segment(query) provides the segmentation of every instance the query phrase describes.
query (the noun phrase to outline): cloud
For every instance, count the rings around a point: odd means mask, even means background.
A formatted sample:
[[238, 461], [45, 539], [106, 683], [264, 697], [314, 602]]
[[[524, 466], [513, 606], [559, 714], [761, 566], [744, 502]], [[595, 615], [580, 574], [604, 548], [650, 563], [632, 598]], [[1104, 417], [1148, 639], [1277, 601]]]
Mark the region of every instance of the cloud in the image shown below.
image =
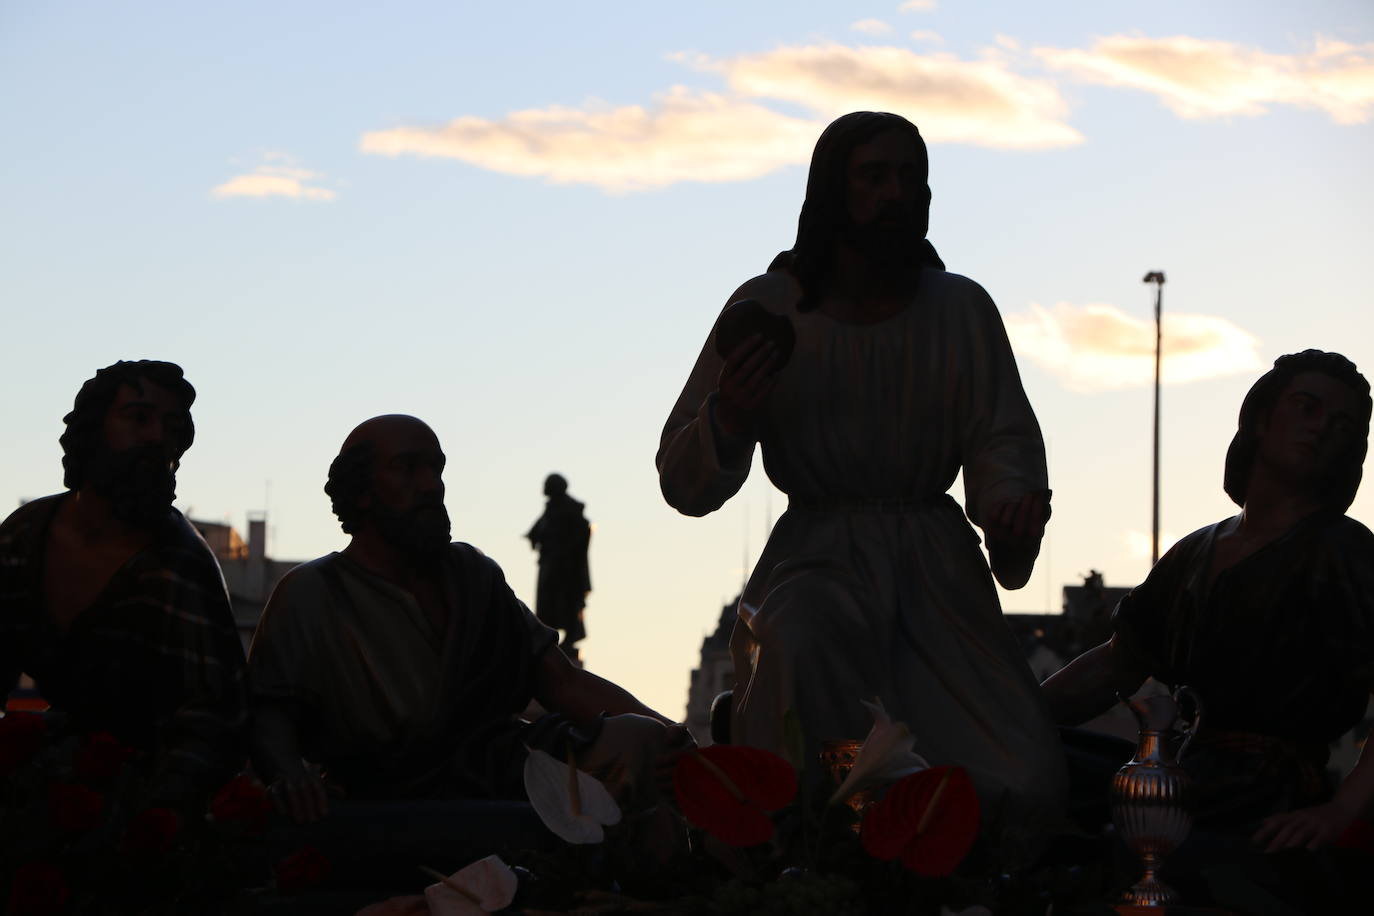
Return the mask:
[[852, 23], [849, 27], [851, 30], [870, 35], [878, 35], [890, 33], [892, 28], [888, 23], [882, 20], [874, 18], [866, 18]]
[[944, 38], [936, 32], [929, 30], [914, 30], [909, 34], [910, 40], [921, 42], [927, 42], [937, 44], [944, 44]]
[[1319, 109], [1339, 124], [1366, 123], [1374, 106], [1374, 42], [1357, 45], [1318, 38], [1309, 52], [1289, 55], [1275, 54], [1230, 42], [1179, 36], [1160, 38], [1120, 35], [1098, 39], [1090, 49], [1037, 48], [1035, 53], [1049, 65], [1090, 83], [1132, 88], [1153, 93], [1176, 114], [1191, 119], [1261, 115], [1269, 104], [1280, 104]]
[[676, 87], [656, 98], [653, 107], [592, 105], [582, 108], [555, 106], [514, 112], [498, 120], [464, 116], [436, 127], [401, 127], [365, 133], [360, 142], [362, 152], [391, 156], [449, 157], [505, 174], [542, 178], [555, 183], [588, 183], [612, 192], [640, 191], [683, 181], [735, 181], [755, 178], [787, 165], [806, 162], [822, 124], [786, 115], [739, 98]]
[[[902, 47], [825, 45], [787, 47], [720, 60], [696, 53], [674, 53], [670, 59], [725, 80], [727, 92], [710, 92], [678, 86], [656, 96], [650, 105], [613, 106], [595, 101], [576, 107], [554, 105], [517, 111], [492, 119], [466, 115], [440, 125], [405, 125], [367, 132], [359, 139], [361, 152], [378, 155], [451, 158], [494, 171], [561, 183], [586, 183], [610, 192], [642, 191], [685, 181], [735, 181], [753, 179], [788, 165], [806, 163], [817, 135], [828, 121], [845, 112], [862, 109], [891, 110], [915, 120], [928, 142], [960, 142], [1005, 149], [1035, 149], [1078, 144], [1083, 137], [1063, 120], [1068, 107], [1051, 83], [1017, 75], [997, 50], [978, 60], [962, 60], [944, 52], [924, 55]], [[775, 104], [789, 103], [812, 116], [783, 113]]]
[[[1061, 379], [1070, 390], [1083, 391], [1122, 389], [1153, 383], [1155, 330], [1153, 320], [1132, 316], [1113, 305], [1060, 303], [1048, 309], [1033, 303], [1028, 313], [1006, 315], [1007, 331], [1017, 352]], [[1227, 320], [1216, 316], [1165, 313], [1163, 320], [1161, 382], [1179, 384], [1254, 370], [1262, 366], [1258, 353], [1259, 340]]]
[[904, 0], [898, 8], [902, 12], [927, 12], [935, 10], [937, 6], [937, 0]]
[[915, 121], [928, 141], [967, 143], [995, 148], [1030, 149], [1070, 146], [1082, 142], [1082, 135], [1063, 121], [1068, 106], [1052, 84], [1015, 74], [1003, 59], [994, 55], [977, 60], [963, 60], [947, 53], [919, 54], [909, 49], [885, 46], [850, 47], [838, 44], [787, 47], [703, 64], [723, 74], [732, 90], [742, 96], [790, 102], [806, 106], [829, 118], [859, 108], [897, 112]]
[[[326, 201], [336, 199], [337, 193], [330, 189], [307, 185], [306, 182], [325, 177], [319, 173], [291, 166], [261, 165], [250, 172], [236, 176], [213, 188], [210, 193], [214, 198], [249, 197], [260, 198], [278, 196], [299, 199]], [[263, 156], [270, 161], [291, 161], [288, 155], [277, 153], [270, 153]]]

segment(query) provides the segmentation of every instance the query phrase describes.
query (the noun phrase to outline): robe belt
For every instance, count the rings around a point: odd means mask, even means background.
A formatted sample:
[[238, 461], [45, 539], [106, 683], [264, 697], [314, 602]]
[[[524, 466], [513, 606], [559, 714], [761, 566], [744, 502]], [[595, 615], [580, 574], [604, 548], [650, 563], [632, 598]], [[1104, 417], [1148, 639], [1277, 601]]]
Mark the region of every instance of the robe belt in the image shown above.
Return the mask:
[[811, 512], [836, 513], [858, 513], [905, 514], [926, 511], [948, 505], [957, 509], [958, 505], [948, 493], [922, 497], [864, 497], [812, 500], [796, 497], [789, 497], [789, 507]]

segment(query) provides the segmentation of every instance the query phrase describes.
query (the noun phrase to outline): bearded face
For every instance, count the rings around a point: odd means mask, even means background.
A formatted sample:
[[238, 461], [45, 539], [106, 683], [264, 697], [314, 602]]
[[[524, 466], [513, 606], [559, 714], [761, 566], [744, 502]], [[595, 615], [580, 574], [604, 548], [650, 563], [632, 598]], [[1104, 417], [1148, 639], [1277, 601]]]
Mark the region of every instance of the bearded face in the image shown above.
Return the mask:
[[102, 442], [92, 455], [87, 470], [87, 485], [109, 501], [113, 514], [121, 521], [138, 528], [152, 528], [167, 516], [175, 497], [175, 473], [164, 446], [157, 444], [136, 445], [117, 450]]
[[451, 524], [445, 506], [440, 502], [426, 503], [404, 509], [396, 509], [375, 502], [369, 512], [381, 538], [399, 552], [415, 559], [419, 565], [432, 565], [443, 557], [451, 541]]

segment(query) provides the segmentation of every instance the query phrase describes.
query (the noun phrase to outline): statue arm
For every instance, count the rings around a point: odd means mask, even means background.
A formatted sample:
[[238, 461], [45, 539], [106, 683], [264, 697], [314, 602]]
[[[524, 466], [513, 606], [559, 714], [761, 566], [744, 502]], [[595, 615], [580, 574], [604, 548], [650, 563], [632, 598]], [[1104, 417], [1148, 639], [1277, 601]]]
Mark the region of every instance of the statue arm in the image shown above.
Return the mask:
[[1366, 742], [1355, 766], [1341, 783], [1331, 801], [1267, 817], [1252, 838], [1252, 842], [1269, 853], [1292, 848], [1316, 849], [1333, 844], [1356, 819], [1374, 817], [1374, 753], [1370, 749], [1370, 742]]
[[991, 571], [1005, 589], [1024, 587], [1032, 571], [1049, 516], [1049, 496], [1044, 445], [1040, 427], [1023, 388], [1012, 350], [996, 306], [981, 287], [969, 280], [968, 300], [960, 313], [964, 320], [962, 348], [966, 361], [958, 414], [963, 418], [962, 445], [966, 506], [970, 519], [985, 531]]
[[648, 707], [619, 685], [572, 665], [562, 651], [552, 645], [539, 656], [536, 665], [534, 695], [541, 705], [550, 710], [564, 715], [575, 723], [589, 723], [603, 713], [611, 716], [630, 713], [646, 716], [668, 725], [675, 724], [671, 720]]
[[1042, 683], [1042, 691], [1056, 724], [1070, 726], [1079, 725], [1107, 711], [1118, 701], [1117, 695], [1130, 696], [1137, 691], [1148, 675], [1143, 663], [1115, 634], [1110, 640], [1082, 654]]
[[328, 813], [327, 793], [317, 772], [306, 765], [301, 755], [298, 724], [300, 709], [290, 702], [278, 699], [255, 703], [252, 738], [252, 759], [258, 775], [269, 788], [269, 793], [280, 813], [288, 816], [298, 823], [307, 823], [318, 819]]
[[[719, 508], [741, 488], [748, 474], [755, 444], [753, 437], [727, 432], [720, 422], [718, 385], [725, 362], [716, 352], [714, 327], [701, 350], [689, 377], [664, 427], [656, 460], [661, 489], [666, 501], [681, 513], [693, 516], [703, 516]], [[731, 302], [750, 287], [748, 283], [731, 297]]]

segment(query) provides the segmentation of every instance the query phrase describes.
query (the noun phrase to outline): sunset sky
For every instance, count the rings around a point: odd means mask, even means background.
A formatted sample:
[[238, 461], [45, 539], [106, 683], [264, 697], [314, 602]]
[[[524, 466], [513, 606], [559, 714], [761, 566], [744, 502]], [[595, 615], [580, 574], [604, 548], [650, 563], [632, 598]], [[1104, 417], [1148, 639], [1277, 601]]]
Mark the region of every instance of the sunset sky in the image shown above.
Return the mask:
[[[1002, 596], [1007, 611], [1058, 610], [1061, 588], [1095, 567], [1114, 585], [1135, 585], [1148, 569], [1153, 289], [1140, 278], [1164, 270], [1163, 530], [1172, 539], [1233, 512], [1220, 487], [1222, 459], [1244, 391], [1278, 354], [1308, 347], [1338, 350], [1373, 371], [1374, 7], [1368, 2], [1001, 2], [385, 3], [86, 3], [10, 0], [0, 5], [0, 380], [5, 388], [0, 499], [6, 507], [61, 489], [60, 422], [82, 380], [120, 357], [176, 360], [197, 388], [197, 441], [181, 467], [178, 507], [243, 528], [246, 510], [268, 510], [272, 556], [308, 560], [345, 544], [321, 487], [329, 462], [354, 424], [380, 412], [411, 412], [433, 425], [449, 455], [448, 502], [456, 534], [497, 559], [520, 596], [533, 600], [535, 558], [522, 536], [541, 510], [543, 476], [560, 470], [595, 524], [586, 662], [666, 713], [680, 716], [698, 646], [787, 503], [756, 470], [741, 495], [707, 519], [682, 518], [662, 502], [653, 463], [661, 428], [713, 319], [731, 291], [792, 243], [812, 144], [829, 119], [853, 109], [895, 110], [916, 122], [931, 146], [931, 239], [952, 271], [977, 279], [999, 304], [1048, 443], [1055, 514], [1038, 569], [1026, 589]], [[1367, 485], [1350, 514], [1374, 524], [1374, 485]]]

